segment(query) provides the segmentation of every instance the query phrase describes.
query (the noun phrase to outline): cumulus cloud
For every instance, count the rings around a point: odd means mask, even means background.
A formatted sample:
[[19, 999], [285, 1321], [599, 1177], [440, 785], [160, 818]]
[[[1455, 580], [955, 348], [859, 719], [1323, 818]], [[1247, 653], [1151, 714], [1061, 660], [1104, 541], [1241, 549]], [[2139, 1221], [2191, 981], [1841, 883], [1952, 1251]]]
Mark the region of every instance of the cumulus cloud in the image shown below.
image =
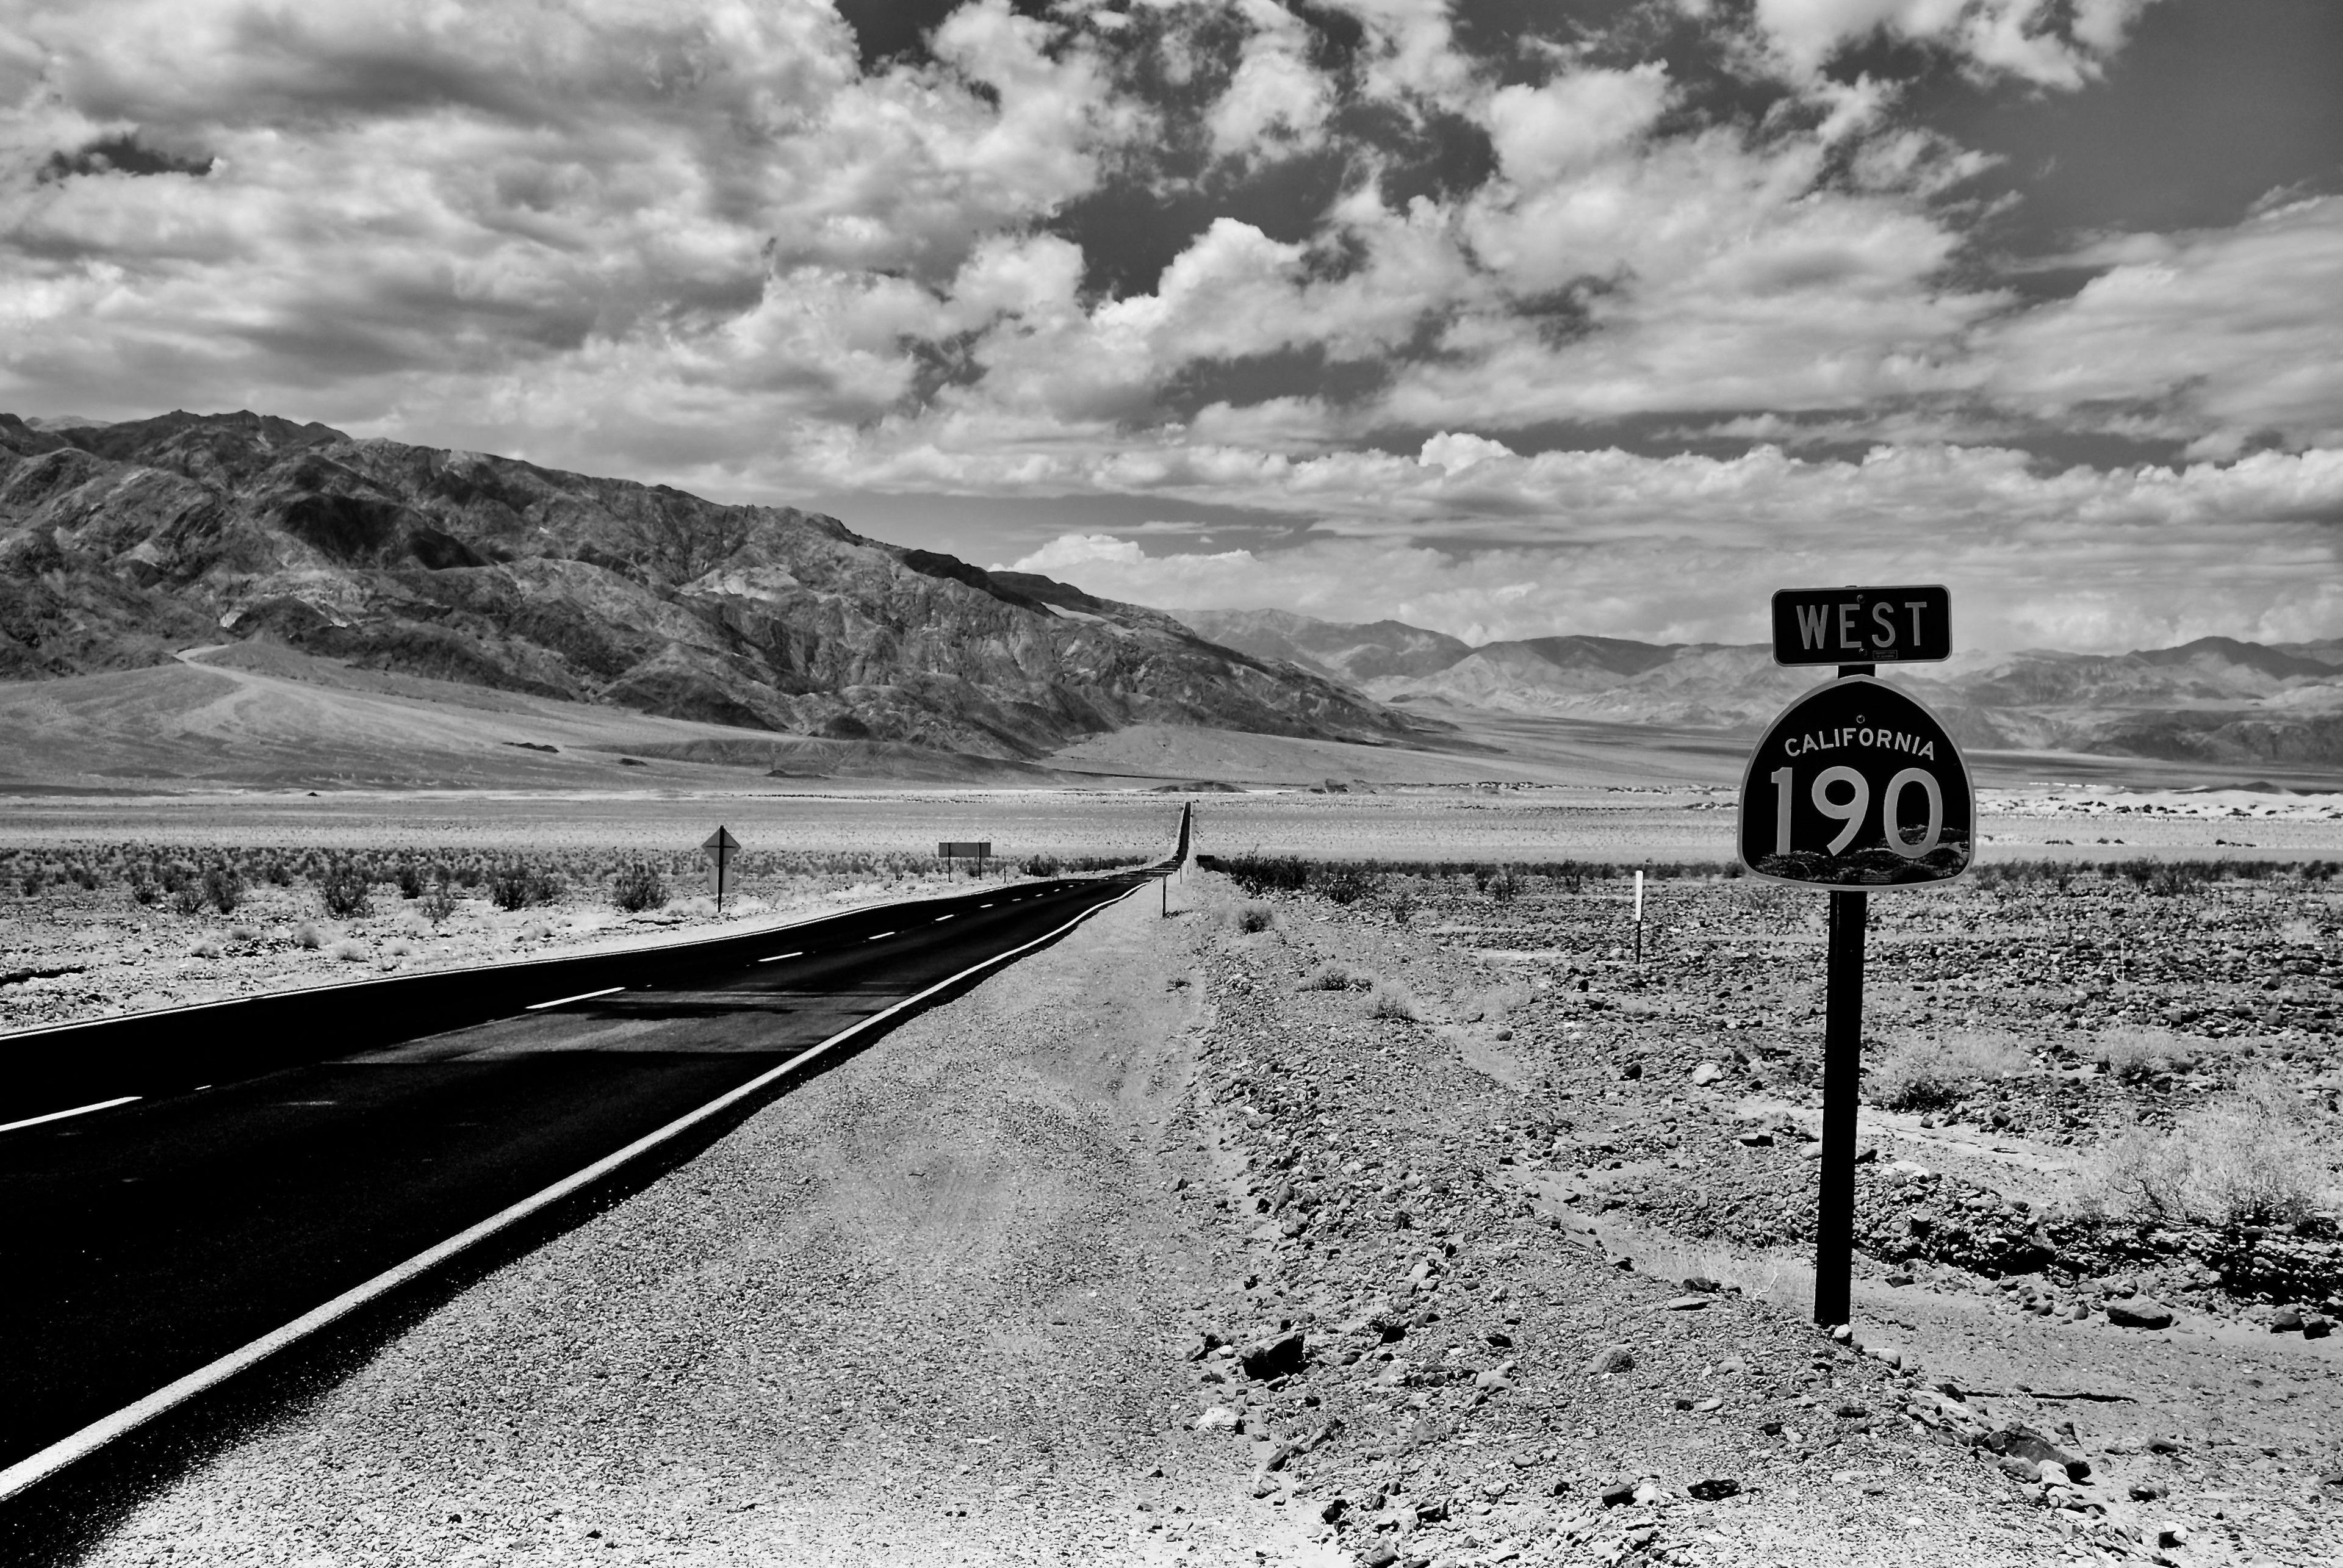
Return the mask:
[[2343, 447], [2343, 197], [2293, 202], [2257, 214], [2234, 229], [2169, 236], [2143, 235], [2107, 239], [2069, 259], [2106, 268], [2069, 300], [2009, 319], [1983, 346], [1995, 394], [2045, 417], [2087, 425], [2100, 421], [2190, 440], [2206, 455], [2227, 455], [2264, 435], [2298, 446]]
[[1136, 540], [1101, 533], [1065, 534], [1015, 563], [1113, 597], [1192, 608], [1283, 608], [1348, 622], [1393, 617], [1475, 640], [1577, 631], [1675, 640], [1760, 640], [1769, 589], [1816, 582], [1946, 580], [1954, 589], [1963, 646], [2006, 650], [2036, 645], [2112, 651], [2213, 634], [2286, 639], [2319, 635], [2343, 610], [2343, 574], [2335, 573], [2331, 520], [2343, 510], [2343, 455], [2263, 453], [2233, 464], [2038, 474], [2020, 453], [1950, 448], [1877, 453], [1859, 462], [1805, 462], [1764, 449], [1741, 459], [1650, 459], [1615, 452], [1520, 457], [1491, 444], [1443, 434], [1417, 458], [1353, 456], [1258, 472], [1255, 505], [1343, 510], [1343, 520], [1292, 548], [1148, 555]]
[[2152, 0], [2079, 0], [2066, 5], [2056, 0], [1757, 0], [1755, 15], [1758, 27], [1794, 71], [1812, 75], [1845, 46], [1879, 34], [1941, 45], [1977, 75], [2003, 73], [2047, 87], [2075, 90], [2097, 78], [2107, 57], [2119, 49], [2133, 22]]

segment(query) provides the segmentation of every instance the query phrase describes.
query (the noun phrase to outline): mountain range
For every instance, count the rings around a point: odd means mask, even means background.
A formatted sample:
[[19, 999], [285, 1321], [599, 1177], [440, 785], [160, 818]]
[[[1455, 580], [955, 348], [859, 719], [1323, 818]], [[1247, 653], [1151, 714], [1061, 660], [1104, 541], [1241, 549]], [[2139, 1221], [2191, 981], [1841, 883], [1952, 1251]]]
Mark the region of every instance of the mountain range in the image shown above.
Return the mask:
[[353, 666], [786, 735], [913, 747], [980, 759], [1031, 759], [1082, 737], [1146, 721], [1376, 743], [1423, 743], [1446, 727], [1388, 708], [1334, 678], [1216, 645], [1172, 617], [1032, 575], [987, 572], [954, 558], [864, 538], [834, 518], [786, 508], [718, 505], [671, 488], [564, 473], [499, 457], [409, 446], [258, 414], [175, 414], [97, 426], [0, 416], [0, 680], [58, 678], [160, 665], [189, 647], [263, 639]]
[[[2343, 638], [2272, 646], [2210, 636], [2175, 647], [2103, 656], [2035, 649], [2010, 655], [1965, 654], [1943, 664], [1892, 666], [1882, 671], [1934, 708], [1964, 745], [1984, 749], [2077, 751], [2205, 763], [2343, 764]], [[1179, 619], [1220, 644], [1349, 682], [1379, 701], [1424, 714], [1476, 710], [1608, 722], [1736, 730], [1757, 727], [1827, 673], [1775, 666], [1768, 645], [1657, 644], [1584, 635], [1492, 642], [1476, 647], [1393, 620], [1349, 626], [1312, 620], [1288, 611], [1173, 611]]]
[[[1131, 726], [1203, 728], [1302, 739], [1458, 751], [1477, 722], [1546, 719], [1730, 735], [1757, 726], [1827, 673], [1775, 667], [1766, 647], [1564, 636], [1473, 644], [1395, 620], [1342, 625], [1281, 611], [1165, 611], [1097, 598], [1072, 585], [860, 537], [834, 518], [788, 508], [719, 505], [669, 487], [558, 472], [509, 458], [376, 440], [261, 414], [175, 414], [111, 425], [0, 415], [0, 680], [30, 681], [166, 667], [194, 648], [276, 646], [355, 670], [437, 680], [830, 747], [861, 748], [895, 770], [953, 777], [920, 758], [1019, 766]], [[2274, 645], [2207, 638], [2114, 656], [2038, 650], [1889, 668], [1973, 748], [2085, 752], [2223, 766], [2343, 764], [2343, 639]], [[734, 743], [697, 731], [661, 743], [705, 751]], [[215, 684], [236, 665], [212, 660]]]

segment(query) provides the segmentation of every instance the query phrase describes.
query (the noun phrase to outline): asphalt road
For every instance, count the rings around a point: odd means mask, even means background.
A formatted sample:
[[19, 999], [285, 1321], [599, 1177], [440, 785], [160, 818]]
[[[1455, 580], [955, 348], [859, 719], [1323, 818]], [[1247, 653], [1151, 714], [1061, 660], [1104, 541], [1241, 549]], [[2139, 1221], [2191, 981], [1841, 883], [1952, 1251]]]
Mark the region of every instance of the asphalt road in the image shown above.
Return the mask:
[[1007, 886], [957, 898], [854, 913], [776, 933], [768, 960], [668, 985], [608, 995], [188, 1092], [126, 1081], [114, 1089], [140, 1101], [0, 1134], [0, 1457], [4, 1467], [170, 1383], [735, 1088], [849, 1025], [993, 956], [1031, 941], [1131, 889], [1134, 876]]

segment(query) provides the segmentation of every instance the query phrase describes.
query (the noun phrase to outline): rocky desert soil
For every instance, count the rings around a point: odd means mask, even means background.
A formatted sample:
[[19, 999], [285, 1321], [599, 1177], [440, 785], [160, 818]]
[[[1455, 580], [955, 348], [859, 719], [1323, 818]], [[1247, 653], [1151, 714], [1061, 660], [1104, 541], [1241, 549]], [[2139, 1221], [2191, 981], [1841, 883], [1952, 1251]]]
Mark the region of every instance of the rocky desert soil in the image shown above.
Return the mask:
[[[1808, 1323], [1803, 1257], [1822, 950], [1808, 897], [1717, 880], [1663, 884], [1638, 968], [1615, 882], [1492, 893], [1465, 875], [1393, 883], [1346, 905], [1310, 892], [1249, 899], [1223, 878], [1192, 871], [1165, 920], [1143, 895], [768, 1108], [702, 1157], [463, 1293], [337, 1388], [188, 1473], [124, 1521], [93, 1562], [1410, 1564], [2146, 1562], [2333, 1563], [2343, 1535], [2334, 1214], [2253, 1235], [2117, 1221], [2081, 1204], [2090, 1159], [2134, 1115], [2154, 1124], [2275, 1073], [2322, 1133], [2334, 1128], [2338, 907], [2323, 881], [2217, 883], [2156, 895], [2120, 879], [1980, 887], [1875, 901], [1875, 1043], [1951, 1026], [2031, 1042], [2025, 1060], [1923, 1115], [1867, 1106], [1856, 1322], [1836, 1336]], [[2099, 1072], [2093, 1042], [2187, 1012], [2187, 1068]]]

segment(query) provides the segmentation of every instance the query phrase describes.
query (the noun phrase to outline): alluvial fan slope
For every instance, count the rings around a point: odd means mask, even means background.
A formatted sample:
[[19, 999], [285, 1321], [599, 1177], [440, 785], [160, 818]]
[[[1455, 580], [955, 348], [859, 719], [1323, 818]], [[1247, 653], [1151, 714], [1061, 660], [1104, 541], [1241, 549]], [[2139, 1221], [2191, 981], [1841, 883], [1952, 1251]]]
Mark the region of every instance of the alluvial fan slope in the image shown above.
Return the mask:
[[1042, 578], [997, 578], [955, 558], [863, 538], [831, 518], [787, 508], [722, 506], [667, 487], [569, 474], [488, 455], [418, 447], [255, 414], [172, 414], [147, 420], [47, 431], [0, 414], [0, 678], [38, 678], [158, 664], [188, 644], [265, 637], [363, 666], [772, 731], [917, 744], [989, 757], [1022, 758], [1130, 722], [1206, 723], [1268, 733], [1364, 739], [1414, 736], [1428, 729], [1309, 672], [1214, 645], [1162, 613], [1100, 599]]

